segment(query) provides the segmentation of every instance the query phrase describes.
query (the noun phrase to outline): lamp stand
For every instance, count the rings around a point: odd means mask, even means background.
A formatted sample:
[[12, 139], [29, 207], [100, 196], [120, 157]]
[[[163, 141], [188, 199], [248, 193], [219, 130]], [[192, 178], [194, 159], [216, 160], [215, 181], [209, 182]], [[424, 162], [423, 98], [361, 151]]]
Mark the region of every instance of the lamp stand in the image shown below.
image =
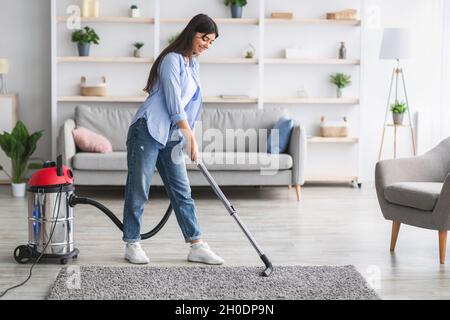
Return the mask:
[[399, 58], [397, 60], [397, 66], [393, 70], [390, 83], [390, 86], [387, 104], [384, 122], [381, 143], [378, 160], [382, 160], [381, 159], [383, 148], [385, 132], [387, 127], [394, 127], [394, 159], [396, 158], [397, 146], [397, 127], [406, 125], [388, 124], [388, 116], [390, 109], [391, 101], [391, 97], [394, 85], [395, 85], [395, 101], [398, 101], [399, 78], [401, 78], [401, 83], [405, 98], [406, 102], [409, 124], [407, 127], [410, 127], [411, 133], [413, 151], [414, 157], [416, 154], [416, 144], [415, 131], [411, 116], [410, 107], [407, 95], [403, 69], [400, 66]]
[[3, 74], [0, 74], [0, 94], [7, 94], [6, 86], [6, 82]]

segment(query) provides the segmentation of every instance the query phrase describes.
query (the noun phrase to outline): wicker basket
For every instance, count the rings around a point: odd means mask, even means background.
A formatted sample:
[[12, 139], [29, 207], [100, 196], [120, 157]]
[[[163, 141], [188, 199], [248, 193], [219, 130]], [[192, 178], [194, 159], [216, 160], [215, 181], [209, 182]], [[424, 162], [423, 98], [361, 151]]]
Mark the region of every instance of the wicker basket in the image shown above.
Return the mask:
[[86, 83], [86, 77], [82, 76], [81, 78], [80, 89], [80, 94], [83, 96], [106, 96], [107, 91], [106, 78], [105, 76], [102, 76], [102, 82], [97, 85], [93, 86], [87, 86]]
[[348, 135], [348, 125], [347, 118], [343, 116], [343, 121], [325, 121], [325, 119], [323, 115], [321, 118], [320, 132], [320, 136], [323, 137], [347, 137]]
[[345, 10], [336, 12], [331, 12], [326, 14], [326, 19], [331, 20], [356, 20], [357, 18], [357, 10], [353, 9], [347, 9], [349, 10]]

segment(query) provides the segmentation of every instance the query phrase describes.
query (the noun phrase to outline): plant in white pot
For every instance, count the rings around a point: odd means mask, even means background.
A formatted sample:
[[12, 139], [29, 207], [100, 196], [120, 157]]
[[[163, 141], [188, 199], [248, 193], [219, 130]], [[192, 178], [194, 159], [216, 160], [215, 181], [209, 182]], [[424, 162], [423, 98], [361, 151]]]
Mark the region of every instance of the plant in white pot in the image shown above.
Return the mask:
[[232, 18], [241, 18], [242, 16], [242, 8], [247, 5], [247, 1], [245, 0], [224, 0], [224, 4], [231, 7], [231, 10]]
[[133, 45], [135, 49], [134, 50], [134, 57], [139, 58], [141, 57], [141, 49], [144, 45], [144, 43], [142, 42], [135, 42]]
[[341, 73], [337, 73], [330, 75], [330, 82], [335, 85], [336, 85], [336, 92], [337, 98], [341, 98], [342, 96], [342, 89], [351, 85], [351, 76], [347, 74]]
[[140, 10], [137, 5], [132, 5], [130, 8], [129, 13], [130, 11], [130, 17], [135, 18], [140, 17]]
[[38, 169], [42, 167], [42, 163], [29, 163], [31, 156], [36, 150], [37, 141], [42, 137], [42, 130], [29, 135], [27, 128], [21, 121], [18, 121], [11, 133], [4, 132], [3, 134], [0, 134], [0, 146], [5, 153], [11, 160], [12, 173], [9, 175], [0, 164], [0, 170], [4, 171], [11, 180], [12, 186], [12, 192], [14, 197], [24, 197], [26, 189], [26, 181], [25, 176], [28, 170]]
[[393, 114], [393, 121], [395, 125], [402, 125], [403, 123], [403, 116], [407, 109], [406, 103], [404, 102], [395, 101], [395, 103], [391, 105], [391, 110]]

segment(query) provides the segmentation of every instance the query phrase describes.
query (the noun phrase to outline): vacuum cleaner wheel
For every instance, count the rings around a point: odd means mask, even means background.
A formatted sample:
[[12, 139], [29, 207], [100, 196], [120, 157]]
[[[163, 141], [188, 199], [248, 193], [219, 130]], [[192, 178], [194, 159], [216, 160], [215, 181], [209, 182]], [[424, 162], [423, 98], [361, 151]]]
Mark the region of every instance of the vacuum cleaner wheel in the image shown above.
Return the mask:
[[31, 260], [33, 253], [31, 248], [27, 245], [19, 245], [14, 251], [14, 257], [17, 262], [21, 264], [25, 264], [29, 262]]

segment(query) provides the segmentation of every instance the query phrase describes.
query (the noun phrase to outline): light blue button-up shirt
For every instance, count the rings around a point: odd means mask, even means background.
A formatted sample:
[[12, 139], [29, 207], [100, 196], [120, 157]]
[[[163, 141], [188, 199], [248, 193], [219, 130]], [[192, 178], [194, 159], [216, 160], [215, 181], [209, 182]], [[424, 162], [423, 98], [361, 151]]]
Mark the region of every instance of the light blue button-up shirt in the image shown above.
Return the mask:
[[139, 119], [143, 117], [147, 120], [148, 131], [153, 138], [164, 146], [169, 139], [173, 139], [172, 134], [175, 130], [178, 138], [182, 136], [176, 123], [181, 120], [187, 120], [191, 128], [194, 128], [195, 122], [201, 113], [202, 107], [201, 89], [200, 84], [198, 60], [194, 57], [190, 58], [189, 66], [192, 70], [191, 74], [197, 86], [196, 92], [186, 106], [181, 106], [181, 101], [188, 87], [188, 74], [183, 56], [175, 52], [171, 52], [164, 57], [161, 62], [158, 71], [158, 79], [147, 99], [140, 107], [134, 117], [130, 125], [134, 123]]

